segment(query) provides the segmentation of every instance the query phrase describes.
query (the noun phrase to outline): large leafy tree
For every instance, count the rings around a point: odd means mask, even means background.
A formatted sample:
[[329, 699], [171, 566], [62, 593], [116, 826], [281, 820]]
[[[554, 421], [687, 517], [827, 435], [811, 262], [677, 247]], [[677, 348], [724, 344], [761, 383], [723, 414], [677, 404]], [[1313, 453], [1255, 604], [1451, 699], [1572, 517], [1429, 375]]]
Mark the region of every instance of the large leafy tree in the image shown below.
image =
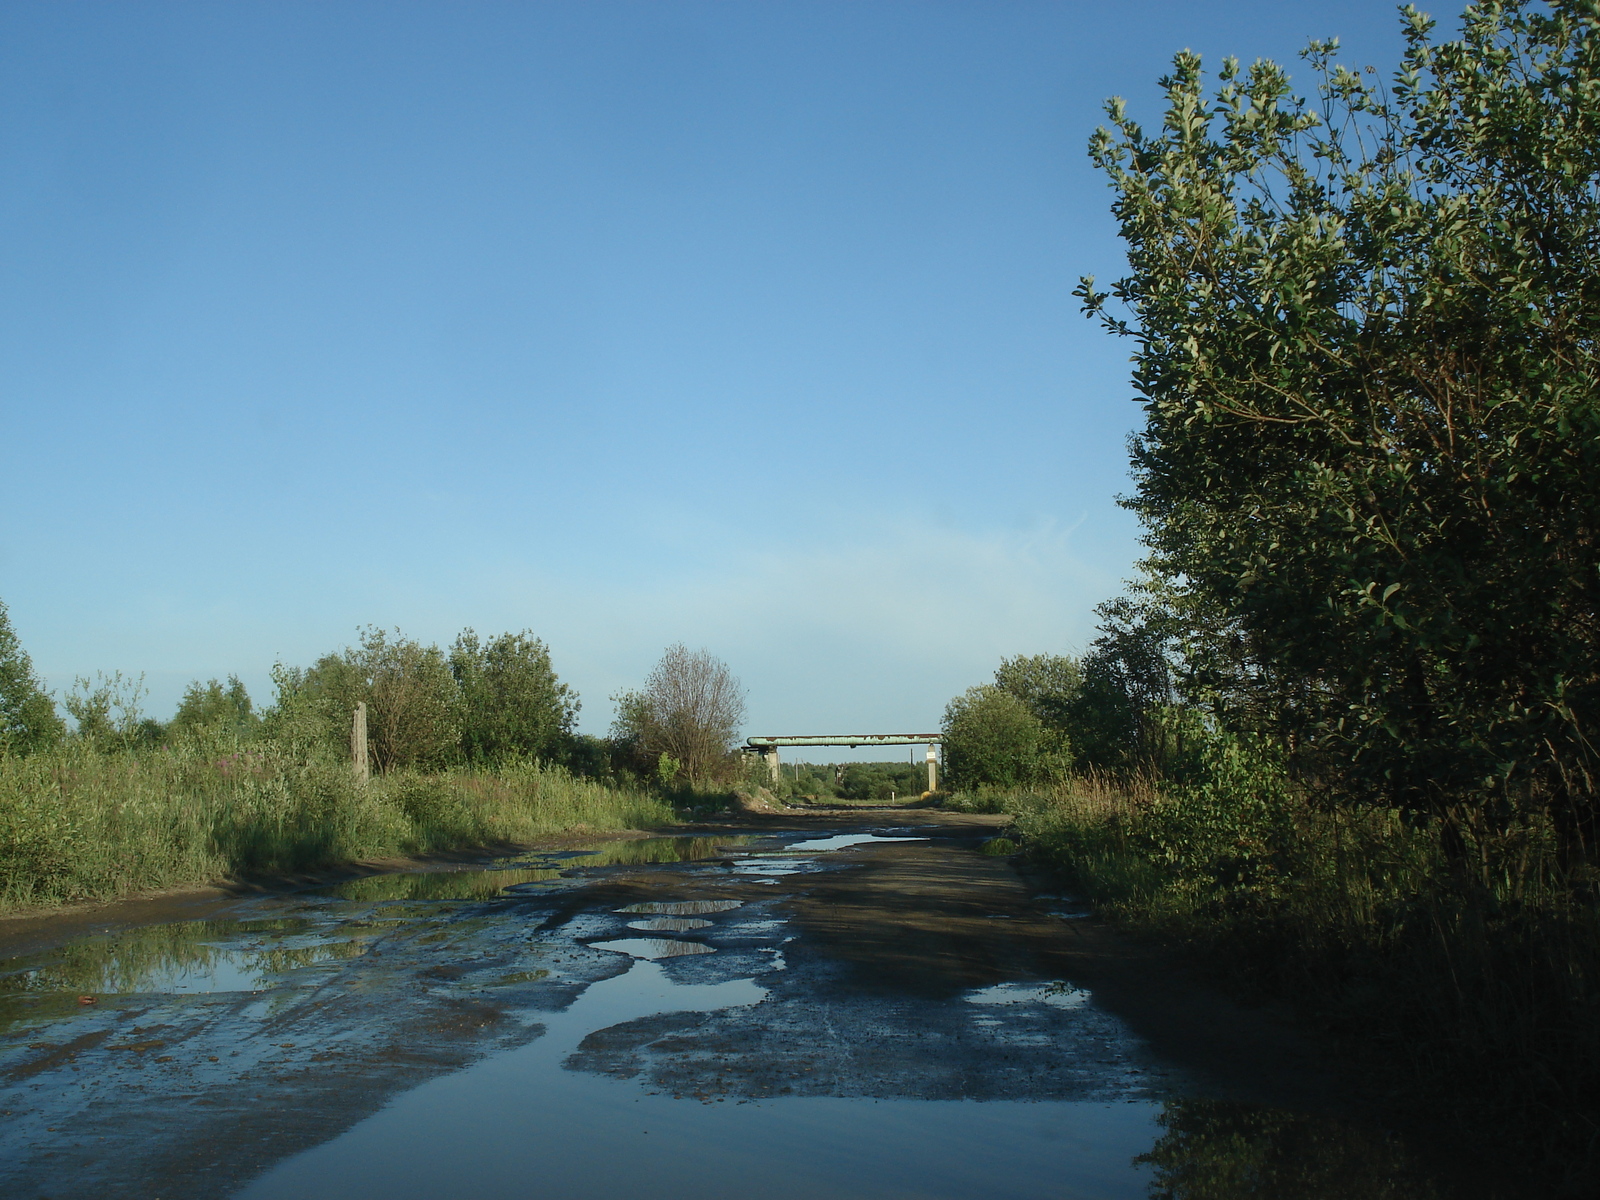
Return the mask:
[[946, 769], [949, 783], [956, 788], [973, 788], [984, 785], [1011, 787], [1036, 782], [1046, 774], [1048, 736], [1044, 725], [1026, 702], [1010, 691], [995, 685], [978, 685], [948, 702], [942, 723]]
[[358, 703], [367, 703], [369, 742], [373, 765], [380, 771], [411, 767], [426, 768], [444, 765], [459, 755], [460, 719], [459, 691], [445, 655], [440, 649], [372, 626], [362, 629], [359, 646], [322, 657], [308, 669], [278, 667], [274, 673], [279, 698], [270, 730], [280, 736], [306, 736], [340, 751], [349, 744], [352, 715]]
[[1225, 61], [1210, 92], [1196, 55], [1177, 56], [1160, 130], [1143, 130], [1116, 100], [1090, 150], [1111, 181], [1131, 271], [1106, 293], [1083, 281], [1085, 306], [1137, 341], [1135, 381], [1147, 418], [1134, 449], [1137, 496], [1155, 567], [1191, 611], [1204, 613], [1236, 646], [1233, 690], [1257, 697], [1237, 710], [1284, 733], [1312, 777], [1343, 793], [1469, 822], [1508, 820], [1529, 804], [1552, 811], [1571, 845], [1593, 844], [1600, 707], [1600, 61], [1600, 9], [1593, 0], [1511, 1], [1467, 8], [1458, 40], [1438, 42], [1427, 17], [1403, 9], [1407, 53], [1392, 81], [1338, 64], [1335, 43], [1313, 44], [1306, 54], [1321, 83], [1315, 101], [1297, 99], [1279, 65]]
[[0, 601], [0, 752], [25, 753], [46, 747], [60, 740], [65, 730], [64, 723], [56, 712], [55, 704], [34, 673], [31, 661], [12, 628], [6, 606]]
[[551, 759], [563, 753], [580, 704], [569, 686], [557, 680], [546, 645], [526, 631], [519, 634], [506, 633], [483, 641], [469, 628], [457, 638], [449, 654], [449, 665], [460, 692], [463, 752], [470, 761], [494, 762], [516, 754]]

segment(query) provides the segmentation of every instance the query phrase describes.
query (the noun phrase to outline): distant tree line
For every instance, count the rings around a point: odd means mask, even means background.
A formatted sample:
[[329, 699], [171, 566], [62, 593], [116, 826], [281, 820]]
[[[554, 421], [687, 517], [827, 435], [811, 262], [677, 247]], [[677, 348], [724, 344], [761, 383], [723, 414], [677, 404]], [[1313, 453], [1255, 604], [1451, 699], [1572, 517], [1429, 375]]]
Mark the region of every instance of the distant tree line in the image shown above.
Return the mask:
[[640, 689], [615, 696], [619, 713], [608, 739], [580, 734], [574, 729], [581, 701], [557, 676], [546, 644], [527, 630], [484, 638], [468, 627], [446, 649], [372, 626], [361, 630], [355, 645], [324, 655], [307, 667], [275, 666], [273, 704], [259, 711], [237, 676], [188, 684], [172, 720], [163, 723], [142, 713], [143, 680], [118, 673], [77, 679], [61, 704], [74, 723], [71, 732], [32, 667], [0, 602], [0, 753], [26, 754], [47, 749], [69, 736], [109, 752], [134, 751], [180, 740], [266, 738], [334, 756], [349, 754], [353, 713], [366, 704], [369, 752], [376, 771], [436, 770], [459, 765], [493, 766], [516, 760], [536, 760], [593, 776], [633, 775], [680, 787], [718, 786], [737, 778], [746, 764], [734, 748], [744, 713], [744, 691], [725, 664], [706, 651], [670, 646]]
[[821, 799], [836, 798], [856, 801], [899, 800], [917, 797], [927, 789], [926, 763], [902, 762], [857, 762], [833, 764], [802, 763], [781, 763], [780, 773], [785, 786], [791, 794]]

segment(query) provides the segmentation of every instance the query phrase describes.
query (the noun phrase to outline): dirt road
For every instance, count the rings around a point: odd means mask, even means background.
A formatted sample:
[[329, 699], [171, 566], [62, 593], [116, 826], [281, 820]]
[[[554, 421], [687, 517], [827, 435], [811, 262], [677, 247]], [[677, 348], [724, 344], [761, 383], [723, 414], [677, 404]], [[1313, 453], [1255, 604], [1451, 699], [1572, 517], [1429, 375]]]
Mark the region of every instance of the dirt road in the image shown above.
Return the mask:
[[790, 812], [666, 837], [617, 840], [354, 879], [282, 894], [205, 898], [202, 911], [130, 906], [50, 935], [49, 923], [12, 926], [16, 954], [0, 963], [0, 1188], [13, 1197], [418, 1197], [499, 1193], [551, 1196], [1024, 1196], [1145, 1197], [1153, 1180], [1248, 1154], [1306, 1159], [1325, 1176], [1371, 1182], [1363, 1191], [1294, 1195], [1437, 1195], [1394, 1141], [1345, 1118], [1314, 1052], [1279, 1014], [1241, 1008], [1023, 877], [1012, 859], [981, 852], [999, 819], [922, 810]]

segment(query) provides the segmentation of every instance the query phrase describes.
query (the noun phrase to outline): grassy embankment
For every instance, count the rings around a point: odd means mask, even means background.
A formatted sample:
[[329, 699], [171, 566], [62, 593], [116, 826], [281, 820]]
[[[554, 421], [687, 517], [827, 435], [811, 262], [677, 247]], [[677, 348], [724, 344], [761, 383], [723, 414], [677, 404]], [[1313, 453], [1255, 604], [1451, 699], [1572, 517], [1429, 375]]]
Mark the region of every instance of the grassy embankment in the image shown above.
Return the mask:
[[1407, 824], [1394, 811], [1323, 811], [1238, 755], [1190, 784], [1082, 779], [1052, 790], [955, 797], [952, 806], [1011, 813], [1030, 857], [1124, 928], [1185, 947], [1239, 991], [1294, 1000], [1333, 1032], [1371, 1082], [1409, 1113], [1471, 1134], [1502, 1155], [1544, 1162], [1555, 1193], [1580, 1195], [1596, 1181], [1600, 1139], [1600, 911], [1591, 867], [1560, 862], [1550, 830], [1531, 822], [1514, 831], [1449, 843], [1438, 825]]
[[215, 742], [110, 754], [71, 740], [52, 750], [25, 757], [0, 755], [0, 911], [86, 899], [112, 899], [155, 888], [207, 883], [242, 874], [284, 872], [371, 858], [503, 843], [520, 843], [563, 831], [602, 831], [665, 826], [674, 820], [671, 805], [648, 793], [608, 785], [533, 763], [515, 763], [491, 770], [461, 768], [438, 773], [394, 772], [358, 786], [346, 762], [260, 740], [243, 747]]

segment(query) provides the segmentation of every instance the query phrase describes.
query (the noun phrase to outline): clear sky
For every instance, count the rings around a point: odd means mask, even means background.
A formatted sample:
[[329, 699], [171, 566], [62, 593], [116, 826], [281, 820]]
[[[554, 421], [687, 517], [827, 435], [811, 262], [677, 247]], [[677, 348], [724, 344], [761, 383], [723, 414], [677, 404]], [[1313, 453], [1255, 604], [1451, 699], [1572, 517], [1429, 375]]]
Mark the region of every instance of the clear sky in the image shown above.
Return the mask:
[[1079, 650], [1139, 554], [1136, 525], [1113, 501], [1127, 486], [1125, 439], [1135, 424], [1125, 345], [1081, 318], [1069, 291], [1082, 272], [1113, 278], [1122, 263], [1105, 186], [1084, 155], [1107, 95], [1122, 94], [1145, 119], [1159, 114], [1157, 80], [1179, 49], [1290, 61], [1309, 36], [1341, 36], [1350, 60], [1392, 68], [1401, 45], [1394, 5], [1368, 0], [1317, 3], [701, 2], [430, 3], [30, 3], [8, 0], [0, 14], [0, 596], [51, 688], [98, 669], [146, 674], [153, 714], [169, 716], [187, 680], [238, 673], [263, 702], [273, 661], [306, 664], [372, 623], [445, 644], [461, 629], [534, 631], [583, 698], [582, 728], [603, 733], [616, 689], [638, 684], [668, 642], [711, 649], [748, 685], [751, 733], [935, 728], [945, 701], [1012, 654]]

